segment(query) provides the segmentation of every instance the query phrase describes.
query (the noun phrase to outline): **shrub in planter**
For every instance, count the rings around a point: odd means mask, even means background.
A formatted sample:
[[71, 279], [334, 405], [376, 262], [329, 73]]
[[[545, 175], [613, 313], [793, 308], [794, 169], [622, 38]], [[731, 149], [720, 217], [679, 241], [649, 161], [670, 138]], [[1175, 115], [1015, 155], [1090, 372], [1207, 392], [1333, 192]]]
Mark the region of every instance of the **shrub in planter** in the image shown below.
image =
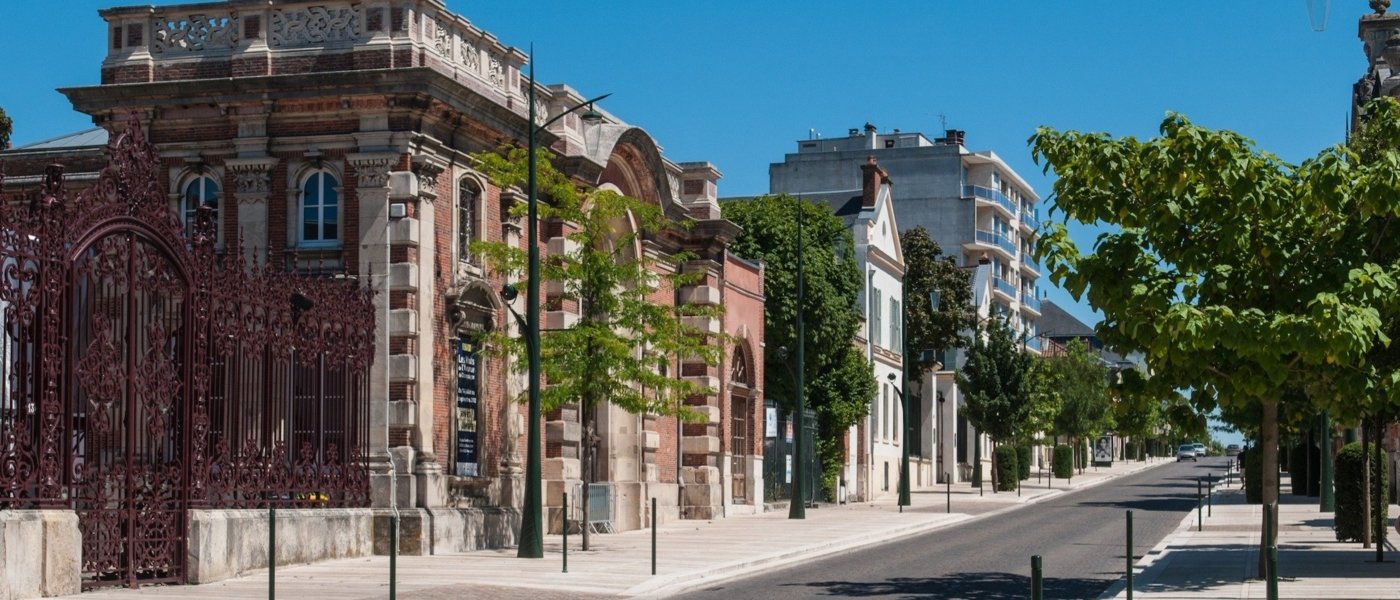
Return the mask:
[[1054, 477], [1064, 479], [1070, 479], [1073, 473], [1073, 468], [1072, 447], [1064, 444], [1059, 444], [1054, 449], [1052, 460], [1052, 468]]
[[1263, 470], [1262, 459], [1262, 449], [1258, 446], [1251, 446], [1245, 454], [1245, 482], [1246, 502], [1250, 504], [1262, 504], [1262, 474]]
[[[1360, 442], [1354, 442], [1343, 447], [1336, 455], [1334, 476], [1335, 500], [1334, 526], [1337, 541], [1360, 541], [1363, 527], [1362, 510], [1365, 494], [1370, 492], [1363, 488], [1363, 455]], [[1379, 510], [1372, 508], [1372, 532], [1376, 521], [1384, 522], [1387, 516], [1388, 500], [1385, 461], [1380, 449], [1373, 446], [1372, 477], [1379, 478], [1383, 494]]]
[[1033, 461], [1033, 450], [1031, 446], [1017, 446], [1017, 472], [1020, 480], [1025, 480], [1029, 479], [1031, 466]]
[[1305, 479], [1305, 475], [1307, 460], [1307, 446], [1304, 444], [1297, 444], [1290, 448], [1288, 455], [1288, 469], [1292, 491], [1291, 493], [1295, 495], [1307, 495], [1307, 483]]
[[998, 491], [1014, 491], [1017, 487], [1018, 478], [1017, 455], [1016, 447], [1008, 445], [997, 446], [994, 452], [994, 467], [996, 474], [996, 486]]

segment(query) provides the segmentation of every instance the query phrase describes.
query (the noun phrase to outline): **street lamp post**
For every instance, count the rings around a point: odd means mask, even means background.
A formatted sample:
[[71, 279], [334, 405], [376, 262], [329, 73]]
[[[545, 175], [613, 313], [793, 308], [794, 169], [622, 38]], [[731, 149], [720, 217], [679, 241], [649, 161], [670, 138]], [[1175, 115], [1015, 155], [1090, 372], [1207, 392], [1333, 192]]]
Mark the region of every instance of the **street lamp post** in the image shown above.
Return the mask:
[[531, 48], [529, 81], [527, 95], [528, 115], [527, 243], [528, 247], [526, 341], [528, 353], [528, 402], [527, 455], [522, 519], [517, 557], [523, 558], [543, 558], [542, 500], [541, 419], [540, 381], [541, 377], [540, 352], [540, 301], [537, 193], [537, 133], [566, 115], [586, 106], [590, 109], [581, 116], [587, 122], [597, 122], [603, 117], [592, 108], [593, 104], [611, 95], [605, 94], [573, 106], [536, 127], [535, 79], [533, 53]]
[[805, 519], [805, 510], [807, 498], [806, 464], [804, 451], [807, 446], [805, 439], [805, 332], [804, 321], [805, 297], [805, 286], [803, 260], [803, 200], [799, 197], [797, 203], [797, 253], [796, 356], [797, 365], [796, 378], [796, 396], [794, 462], [793, 470], [794, 480], [793, 495], [789, 507], [789, 519]]

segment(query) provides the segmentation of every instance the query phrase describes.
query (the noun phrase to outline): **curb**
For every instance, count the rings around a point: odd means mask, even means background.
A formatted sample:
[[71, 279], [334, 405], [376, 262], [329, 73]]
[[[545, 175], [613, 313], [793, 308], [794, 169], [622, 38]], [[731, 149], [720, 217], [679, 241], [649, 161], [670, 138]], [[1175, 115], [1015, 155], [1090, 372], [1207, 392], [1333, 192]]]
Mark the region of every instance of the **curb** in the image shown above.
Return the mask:
[[[1150, 586], [1162, 571], [1169, 567], [1173, 560], [1173, 555], [1165, 553], [1166, 549], [1183, 534], [1189, 533], [1195, 522], [1195, 509], [1190, 509], [1177, 527], [1143, 555], [1134, 565], [1134, 575], [1135, 583], [1145, 583]], [[1114, 600], [1126, 594], [1126, 577], [1120, 577], [1099, 596], [1097, 600]], [[1241, 493], [1239, 489], [1227, 489], [1220, 493]]]
[[838, 539], [788, 551], [675, 575], [660, 581], [650, 579], [621, 592], [620, 596], [642, 598], [663, 598], [711, 585], [743, 578], [755, 574], [759, 571], [782, 567], [799, 561], [835, 556], [975, 521], [991, 518], [1041, 501], [1090, 488], [1120, 477], [1137, 474], [1168, 463], [1164, 461], [1128, 472], [1110, 475], [1067, 489], [1056, 489], [1049, 493], [1027, 498], [1004, 508], [974, 515], [959, 513], [962, 518], [949, 519], [907, 529], [889, 530], [855, 538]]

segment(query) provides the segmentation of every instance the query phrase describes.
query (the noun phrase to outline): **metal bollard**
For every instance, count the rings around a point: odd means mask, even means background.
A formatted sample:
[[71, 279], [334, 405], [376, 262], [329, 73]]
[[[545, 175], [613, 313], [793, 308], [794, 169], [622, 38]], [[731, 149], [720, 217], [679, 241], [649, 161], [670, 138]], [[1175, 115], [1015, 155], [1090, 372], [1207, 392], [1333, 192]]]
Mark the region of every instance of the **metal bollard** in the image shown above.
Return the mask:
[[389, 600], [396, 600], [396, 566], [398, 547], [399, 516], [396, 512], [390, 515], [390, 520], [389, 543], [390, 547], [389, 560]]
[[1126, 584], [1127, 600], [1132, 600], [1133, 596], [1133, 579], [1134, 571], [1133, 566], [1134, 562], [1133, 533], [1133, 514], [1131, 510], [1126, 510], [1126, 551], [1125, 558], [1126, 566], [1125, 570], [1126, 576]]
[[1042, 557], [1039, 555], [1032, 555], [1031, 588], [1031, 600], [1044, 600], [1043, 589], [1042, 564]]
[[569, 529], [568, 518], [569, 514], [568, 509], [568, 495], [566, 492], [562, 494], [563, 507], [562, 522], [563, 535], [562, 556], [562, 573], [568, 573], [568, 537]]
[[1278, 600], [1277, 548], [1274, 526], [1276, 505], [1272, 503], [1264, 504], [1265, 525], [1264, 530], [1267, 542], [1268, 554], [1266, 563], [1267, 573], [1267, 597], [1271, 600]]
[[1208, 475], [1207, 484], [1207, 515], [1208, 517], [1213, 515], [1213, 473]]
[[950, 514], [951, 512], [951, 473], [945, 473], [945, 496], [947, 508], [946, 507], [946, 512]]
[[269, 565], [268, 584], [268, 596], [269, 600], [275, 600], [275, 575], [276, 553], [276, 524], [275, 507], [269, 506], [269, 537], [268, 560]]
[[651, 574], [656, 576], [657, 568], [657, 503], [657, 499], [653, 497], [651, 505], [652, 519], [651, 544]]
[[1197, 499], [1198, 507], [1197, 505], [1198, 523], [1198, 532], [1203, 530], [1203, 502], [1201, 484], [1199, 477], [1197, 483]]

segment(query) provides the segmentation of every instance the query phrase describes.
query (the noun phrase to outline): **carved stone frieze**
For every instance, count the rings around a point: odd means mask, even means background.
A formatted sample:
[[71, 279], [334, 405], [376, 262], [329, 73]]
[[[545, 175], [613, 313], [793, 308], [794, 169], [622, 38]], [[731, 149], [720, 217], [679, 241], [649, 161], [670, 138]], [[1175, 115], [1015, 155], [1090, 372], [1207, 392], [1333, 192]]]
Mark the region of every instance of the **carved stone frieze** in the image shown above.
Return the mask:
[[479, 51], [477, 47], [464, 38], [461, 41], [459, 48], [459, 59], [463, 66], [470, 70], [475, 71], [479, 70], [480, 62]]
[[240, 202], [263, 202], [271, 190], [270, 179], [271, 171], [278, 161], [274, 157], [263, 159], [232, 159], [225, 161], [225, 167], [233, 177], [234, 181], [235, 193], [239, 195]]
[[363, 32], [358, 7], [349, 5], [330, 5], [274, 10], [271, 16], [270, 43], [271, 47], [285, 47], [321, 44], [331, 42], [354, 41], [360, 39]]
[[487, 77], [491, 85], [499, 89], [504, 89], [505, 85], [505, 63], [500, 55], [492, 53], [489, 58], [489, 63]]
[[357, 154], [348, 156], [348, 162], [355, 169], [358, 182], [357, 187], [362, 188], [379, 188], [388, 187], [389, 175], [397, 156], [388, 154]]
[[152, 21], [153, 42], [150, 49], [152, 53], [158, 55], [169, 53], [196, 52], [212, 49], [225, 49], [234, 47], [239, 39], [238, 20], [229, 14], [211, 15], [196, 14], [176, 17], [159, 16]]
[[438, 54], [449, 58], [450, 59], [452, 55], [452, 38], [451, 31], [443, 21], [439, 20], [433, 20], [434, 32], [434, 48]]
[[426, 155], [418, 155], [413, 158], [412, 170], [417, 177], [420, 195], [430, 200], [437, 199], [437, 188], [439, 176], [445, 171], [446, 165]]

